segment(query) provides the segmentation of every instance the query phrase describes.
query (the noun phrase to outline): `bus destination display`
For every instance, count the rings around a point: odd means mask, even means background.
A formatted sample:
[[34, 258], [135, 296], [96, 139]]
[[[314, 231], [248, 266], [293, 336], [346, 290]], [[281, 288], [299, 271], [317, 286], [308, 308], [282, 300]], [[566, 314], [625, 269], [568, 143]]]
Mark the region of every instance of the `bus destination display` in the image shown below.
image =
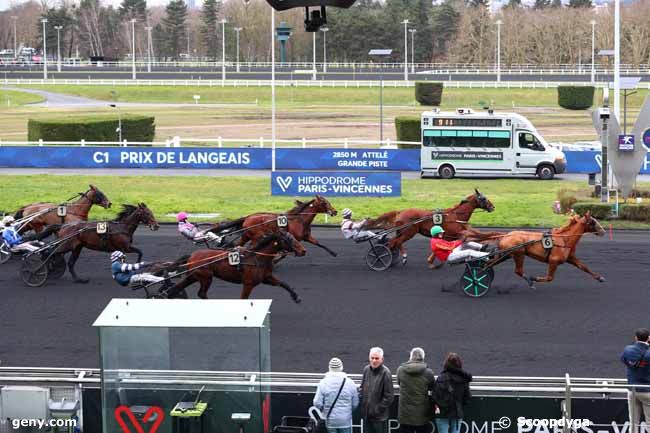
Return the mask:
[[433, 126], [442, 127], [502, 127], [502, 119], [487, 118], [483, 119], [477, 118], [433, 118]]

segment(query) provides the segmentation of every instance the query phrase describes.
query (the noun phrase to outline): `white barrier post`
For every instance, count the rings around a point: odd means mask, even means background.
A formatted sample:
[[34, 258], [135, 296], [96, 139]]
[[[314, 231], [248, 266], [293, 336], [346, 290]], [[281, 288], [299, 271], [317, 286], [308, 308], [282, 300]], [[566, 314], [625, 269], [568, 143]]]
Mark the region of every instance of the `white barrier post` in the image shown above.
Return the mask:
[[85, 147], [85, 139], [81, 139], [80, 147], [81, 145], [81, 147]]
[[222, 138], [220, 135], [218, 138], [218, 147], [221, 148], [222, 146]]
[[173, 147], [181, 147], [181, 143], [180, 138], [179, 136], [174, 136], [172, 139]]
[[127, 139], [124, 139], [123, 142], [123, 147], [128, 147], [128, 143]]
[[306, 148], [306, 139], [304, 136], [302, 139], [302, 148]]
[[43, 140], [41, 137], [39, 140], [39, 144], [38, 144], [39, 146], [43, 146]]
[[348, 139], [347, 136], [344, 140], [344, 148], [347, 149], [349, 145]]
[[261, 136], [259, 140], [260, 144], [260, 148], [263, 148], [264, 146], [264, 138], [262, 137]]

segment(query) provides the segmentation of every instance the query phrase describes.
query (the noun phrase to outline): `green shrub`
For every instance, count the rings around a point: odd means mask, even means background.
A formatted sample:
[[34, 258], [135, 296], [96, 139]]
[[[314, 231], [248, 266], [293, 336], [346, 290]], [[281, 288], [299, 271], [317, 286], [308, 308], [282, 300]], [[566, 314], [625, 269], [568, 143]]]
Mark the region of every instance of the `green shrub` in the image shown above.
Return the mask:
[[594, 93], [596, 89], [592, 86], [558, 86], [558, 105], [564, 108], [574, 110], [581, 110], [589, 108], [593, 105]]
[[418, 102], [422, 105], [429, 106], [440, 106], [442, 97], [443, 87], [443, 83], [439, 82], [415, 82], [415, 97]]
[[619, 218], [621, 219], [633, 221], [650, 222], [650, 205], [621, 205], [619, 208]]
[[420, 146], [421, 134], [420, 119], [419, 117], [405, 116], [400, 116], [395, 118], [395, 122], [397, 141], [410, 141], [418, 143], [417, 145], [412, 145], [400, 144], [399, 148], [419, 148]]
[[[116, 130], [119, 124], [118, 117], [113, 115], [100, 115], [96, 116], [71, 116], [41, 119], [28, 119], [28, 141], [37, 141], [41, 139], [45, 141], [79, 141], [83, 140], [90, 141], [118, 141], [119, 134]], [[155, 117], [127, 114], [122, 114], [121, 118], [122, 130], [122, 138], [129, 141], [152, 142], [155, 135]]]
[[591, 211], [592, 216], [597, 219], [607, 219], [611, 218], [612, 214], [612, 205], [608, 204], [596, 203], [577, 203], [572, 207], [576, 213], [580, 215], [584, 215], [587, 211]]

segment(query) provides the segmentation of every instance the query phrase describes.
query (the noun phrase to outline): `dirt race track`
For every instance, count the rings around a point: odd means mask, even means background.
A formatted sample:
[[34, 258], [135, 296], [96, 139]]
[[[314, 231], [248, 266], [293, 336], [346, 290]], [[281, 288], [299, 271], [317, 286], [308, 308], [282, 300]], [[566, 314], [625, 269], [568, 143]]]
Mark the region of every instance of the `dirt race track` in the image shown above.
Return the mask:
[[[410, 347], [423, 346], [429, 363], [437, 371], [447, 350], [459, 352], [465, 359], [467, 369], [476, 375], [557, 376], [567, 373], [582, 377], [624, 377], [624, 369], [618, 358], [623, 346], [630, 343], [634, 327], [650, 326], [648, 310], [650, 232], [615, 231], [613, 240], [586, 235], [578, 247], [578, 255], [588, 266], [607, 277], [607, 283], [599, 283], [569, 264], [560, 267], [552, 284], [540, 284], [534, 292], [512, 273], [512, 261], [498, 266], [492, 291], [485, 298], [471, 299], [457, 289], [461, 266], [432, 271], [425, 264], [428, 240], [419, 236], [408, 243], [410, 263], [381, 272], [369, 271], [364, 260], [367, 245], [343, 240], [338, 230], [315, 229], [315, 236], [340, 254], [332, 258], [324, 250], [308, 245], [308, 256], [288, 259], [277, 269], [276, 275], [297, 289], [304, 302], [296, 306], [283, 289], [259, 285], [252, 297], [273, 299], [271, 322], [272, 371], [325, 372], [330, 356], [340, 356], [349, 372], [358, 373], [367, 360], [367, 349], [375, 344], [384, 347], [386, 364], [392, 369], [407, 359]], [[19, 263], [16, 259], [0, 267], [0, 360], [2, 366], [99, 367], [97, 331], [90, 325], [112, 297], [142, 297], [141, 293], [117, 285], [110, 277], [108, 254], [84, 251], [77, 265], [79, 274], [91, 278], [90, 284], [73, 284], [68, 274], [37, 289], [24, 286], [18, 275]], [[135, 236], [135, 244], [145, 252], [145, 260], [170, 259], [190, 252], [194, 247], [177, 234], [174, 227], [164, 226], [156, 233], [140, 227]], [[241, 287], [215, 280], [208, 295], [212, 298], [238, 298]], [[526, 260], [529, 275], [545, 274], [544, 265]], [[197, 287], [188, 289], [191, 297], [196, 297]], [[440, 291], [443, 285], [453, 291]], [[497, 287], [510, 293], [497, 293]]]

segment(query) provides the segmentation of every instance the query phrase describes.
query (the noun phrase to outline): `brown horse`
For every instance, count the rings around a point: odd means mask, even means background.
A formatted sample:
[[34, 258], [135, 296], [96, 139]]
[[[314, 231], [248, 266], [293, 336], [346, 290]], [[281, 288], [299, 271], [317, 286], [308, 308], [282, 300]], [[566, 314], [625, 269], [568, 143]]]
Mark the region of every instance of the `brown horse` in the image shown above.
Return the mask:
[[253, 289], [261, 283], [284, 288], [290, 295], [294, 302], [300, 303], [301, 299], [290, 286], [273, 275], [273, 259], [283, 253], [293, 253], [297, 256], [305, 256], [306, 250], [289, 232], [270, 232], [263, 236], [252, 249], [240, 248], [240, 265], [230, 265], [228, 259], [228, 249], [204, 249], [194, 252], [183, 265], [190, 271], [184, 279], [169, 289], [169, 297], [186, 297], [185, 288], [196, 282], [200, 283], [199, 297], [207, 300], [207, 293], [214, 277], [236, 284], [243, 284], [240, 299], [248, 299]]
[[277, 223], [278, 216], [286, 214], [288, 221], [287, 231], [293, 235], [298, 241], [306, 241], [325, 250], [333, 256], [337, 254], [320, 243], [311, 235], [311, 225], [316, 215], [320, 213], [324, 213], [331, 216], [335, 216], [337, 212], [327, 199], [320, 195], [316, 195], [315, 198], [307, 202], [296, 201], [296, 206], [288, 211], [284, 214], [266, 213], [256, 213], [228, 222], [218, 224], [211, 231], [218, 234], [225, 229], [244, 231], [240, 240], [239, 245], [243, 245], [250, 241], [254, 244], [266, 234], [270, 232], [275, 232], [281, 230]]
[[[499, 250], [509, 249], [526, 242], [540, 240], [514, 250], [510, 255], [515, 262], [515, 273], [526, 280], [530, 288], [534, 288], [534, 282], [552, 282], [558, 266], [566, 262], [587, 273], [600, 282], [606, 282], [602, 276], [592, 271], [576, 257], [576, 248], [582, 236], [586, 233], [593, 233], [599, 236], [604, 236], [605, 231], [598, 221], [588, 212], [581, 216], [573, 216], [564, 227], [551, 229], [553, 245], [551, 249], [545, 249], [541, 242], [544, 234], [539, 232], [521, 231], [513, 231], [506, 234], [484, 233], [475, 232], [467, 238], [480, 241], [493, 240], [497, 245]], [[548, 263], [547, 275], [542, 277], [530, 277], [525, 274], [523, 266], [526, 255], [542, 262]], [[509, 257], [495, 258], [497, 263]]]
[[23, 227], [20, 231], [22, 233], [31, 230], [39, 232], [47, 225], [66, 223], [71, 223], [79, 221], [87, 221], [89, 212], [93, 205], [98, 205], [104, 208], [110, 208], [112, 204], [110, 200], [99, 189], [92, 185], [89, 185], [89, 190], [82, 193], [78, 193], [79, 199], [71, 203], [66, 204], [66, 209], [67, 213], [65, 217], [58, 217], [56, 210], [59, 205], [52, 203], [34, 203], [23, 207], [18, 210], [15, 215], [15, 219], [17, 220], [39, 212], [49, 210], [36, 217]]
[[149, 226], [151, 230], [158, 230], [159, 226], [151, 210], [143, 203], [139, 203], [138, 206], [124, 205], [122, 210], [114, 221], [108, 222], [106, 234], [96, 233], [97, 222], [80, 222], [64, 225], [58, 229], [57, 234], [60, 240], [77, 232], [80, 234], [74, 236], [61, 247], [60, 253], [72, 251], [68, 261], [68, 268], [75, 282], [82, 283], [87, 283], [88, 279], [80, 278], [74, 270], [74, 266], [83, 248], [99, 251], [110, 252], [117, 250], [127, 253], [138, 253], [138, 263], [142, 258], [142, 251], [132, 245], [133, 235], [139, 224], [144, 224]]
[[[400, 211], [392, 211], [384, 214], [375, 219], [368, 219], [363, 228], [367, 230], [385, 229], [406, 226], [396, 231], [396, 236], [389, 241], [388, 247], [393, 250], [397, 247], [402, 255], [403, 265], [407, 260], [407, 251], [403, 244], [418, 234], [431, 238], [430, 231], [433, 226], [433, 210], [412, 208]], [[468, 196], [457, 205], [443, 210], [443, 221], [442, 226], [445, 231], [444, 236], [447, 240], [459, 239], [468, 228], [467, 224], [475, 209], [482, 209], [491, 212], [495, 209], [494, 205], [481, 193], [475, 188], [475, 194]]]

